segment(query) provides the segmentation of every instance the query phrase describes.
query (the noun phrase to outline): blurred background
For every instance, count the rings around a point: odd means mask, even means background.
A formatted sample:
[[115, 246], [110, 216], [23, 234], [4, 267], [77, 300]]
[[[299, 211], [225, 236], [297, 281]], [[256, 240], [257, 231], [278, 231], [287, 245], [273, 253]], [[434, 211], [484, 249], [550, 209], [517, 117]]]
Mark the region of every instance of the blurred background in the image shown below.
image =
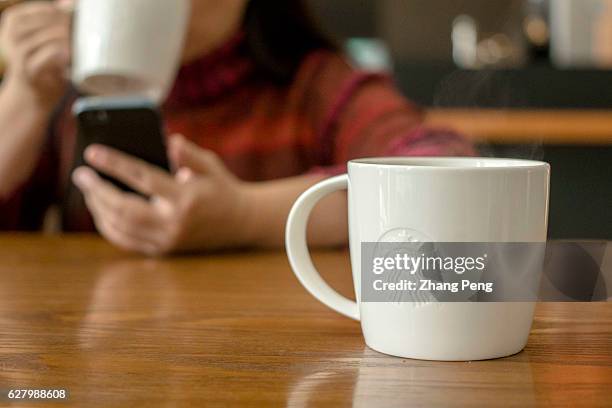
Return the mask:
[[[612, 0], [307, 0], [322, 28], [342, 46], [355, 64], [367, 69], [392, 73], [406, 96], [426, 107], [428, 124], [456, 129], [475, 139], [483, 155], [546, 160], [553, 166], [550, 237], [554, 239], [612, 239]], [[15, 1], [0, 0], [0, 11]]]
[[453, 127], [476, 139], [483, 155], [538, 159], [549, 161], [553, 168], [550, 229], [551, 239], [612, 239], [612, 0], [309, 0], [321, 24], [339, 43], [343, 44], [355, 63], [365, 68], [393, 72], [403, 93], [428, 109], [428, 121], [433, 125]]

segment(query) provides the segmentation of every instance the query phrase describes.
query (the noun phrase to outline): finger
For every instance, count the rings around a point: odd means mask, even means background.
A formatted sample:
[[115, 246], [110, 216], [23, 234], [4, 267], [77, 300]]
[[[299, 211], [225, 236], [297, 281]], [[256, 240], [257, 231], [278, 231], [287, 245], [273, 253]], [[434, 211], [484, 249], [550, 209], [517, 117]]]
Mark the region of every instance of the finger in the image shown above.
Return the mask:
[[23, 41], [19, 47], [25, 58], [30, 57], [40, 49], [51, 44], [60, 43], [66, 44], [68, 47], [70, 35], [69, 31], [66, 27], [58, 26], [52, 26], [38, 31]]
[[157, 218], [149, 215], [149, 209], [138, 210], [138, 206], [126, 196], [123, 203], [114, 202], [108, 199], [104, 193], [92, 192], [86, 195], [86, 199], [91, 206], [96, 210], [97, 214], [126, 235], [132, 236], [142, 241], [157, 245], [162, 244], [162, 239], [160, 231], [162, 227]]
[[158, 247], [162, 242], [160, 228], [159, 216], [155, 215], [151, 205], [138, 196], [123, 193], [107, 182], [99, 178], [91, 169], [79, 168], [74, 172], [74, 181], [83, 193], [88, 206], [96, 218], [101, 219], [123, 234], [132, 238]]
[[128, 186], [137, 191], [148, 196], [154, 196], [158, 195], [170, 199], [174, 199], [178, 197], [180, 192], [179, 187], [170, 175], [161, 169], [117, 150], [105, 146], [97, 145], [93, 145], [86, 150], [85, 155], [85, 159], [91, 166], [112, 177], [124, 183]]
[[28, 59], [26, 63], [26, 73], [30, 79], [34, 80], [41, 79], [47, 79], [49, 78], [58, 80], [62, 79], [62, 75], [66, 67], [68, 66], [70, 58], [65, 45], [60, 43], [54, 43], [41, 48]]
[[87, 206], [91, 211], [96, 227], [101, 234], [115, 245], [127, 250], [145, 253], [145, 254], [152, 255], [159, 252], [158, 247], [155, 243], [142, 237], [125, 230], [120, 224], [115, 223], [106, 217], [103, 211], [95, 200], [86, 196], [85, 198]]
[[152, 256], [157, 254], [158, 252], [157, 248], [153, 245], [139, 240], [123, 233], [116, 228], [101, 219], [94, 219], [94, 222], [98, 231], [110, 242], [114, 245], [120, 248], [128, 251], [141, 253]]
[[2, 13], [2, 27], [3, 31], [15, 40], [19, 39], [22, 35], [27, 33], [31, 27], [37, 27], [41, 28], [45, 26], [50, 25], [57, 21], [60, 12], [58, 8], [51, 3], [47, 2], [29, 1], [13, 6], [9, 8]]
[[46, 1], [27, 1], [11, 6], [2, 13], [3, 19], [14, 21], [22, 21], [22, 19], [32, 17], [32, 16], [53, 14], [57, 12], [57, 8], [54, 3]]
[[124, 193], [110, 183], [101, 179], [93, 170], [86, 168], [79, 168], [74, 173], [74, 182], [86, 196], [95, 199], [99, 209], [104, 210], [106, 214], [112, 215], [112, 217], [117, 223], [126, 224], [132, 224], [140, 229], [144, 229], [148, 228], [153, 229], [161, 223], [150, 203], [139, 196], [132, 194]]
[[194, 173], [204, 175], [215, 175], [225, 173], [225, 165], [217, 155], [211, 151], [203, 149], [191, 142], [187, 140], [181, 135], [175, 135], [170, 140], [170, 154], [171, 158], [174, 162], [175, 167], [179, 169], [185, 167], [191, 169]]
[[175, 177], [176, 181], [180, 184], [187, 184], [192, 181], [196, 178], [196, 176], [191, 169], [184, 167], [182, 167], [176, 172]]
[[62, 12], [57, 11], [52, 14], [44, 14], [34, 15], [30, 17], [21, 19], [23, 21], [19, 21], [18, 26], [12, 32], [13, 40], [18, 43], [21, 43], [30, 39], [30, 38], [47, 29], [62, 28], [67, 31], [69, 31], [70, 23], [70, 16]]
[[69, 14], [73, 14], [75, 7], [75, 0], [55, 0], [55, 5], [61, 10]]

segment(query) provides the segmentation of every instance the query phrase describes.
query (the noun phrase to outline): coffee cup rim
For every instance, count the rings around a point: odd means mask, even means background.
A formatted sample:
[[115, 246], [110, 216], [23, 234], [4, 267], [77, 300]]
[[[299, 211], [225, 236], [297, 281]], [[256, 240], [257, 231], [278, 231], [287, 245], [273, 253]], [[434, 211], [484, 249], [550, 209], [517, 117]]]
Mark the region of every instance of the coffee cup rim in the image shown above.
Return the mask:
[[376, 168], [397, 168], [416, 169], [439, 170], [467, 171], [518, 170], [541, 169], [550, 169], [550, 164], [540, 161], [521, 159], [498, 158], [476, 157], [373, 157], [371, 158], [362, 158], [349, 161], [349, 166]]

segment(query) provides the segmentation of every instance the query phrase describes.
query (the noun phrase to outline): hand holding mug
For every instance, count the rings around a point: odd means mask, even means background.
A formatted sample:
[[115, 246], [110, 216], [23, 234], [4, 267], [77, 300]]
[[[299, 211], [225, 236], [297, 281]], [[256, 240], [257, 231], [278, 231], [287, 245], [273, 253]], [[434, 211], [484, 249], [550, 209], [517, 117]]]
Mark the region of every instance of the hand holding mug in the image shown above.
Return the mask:
[[49, 2], [38, 1], [21, 3], [9, 8], [3, 13], [0, 28], [0, 47], [6, 61], [7, 67], [5, 78], [7, 86], [15, 86], [21, 95], [26, 95], [33, 98], [33, 102], [48, 109], [52, 108], [60, 98], [65, 88], [66, 82], [65, 77], [71, 60], [71, 12], [69, 12], [71, 1], [63, 1]]

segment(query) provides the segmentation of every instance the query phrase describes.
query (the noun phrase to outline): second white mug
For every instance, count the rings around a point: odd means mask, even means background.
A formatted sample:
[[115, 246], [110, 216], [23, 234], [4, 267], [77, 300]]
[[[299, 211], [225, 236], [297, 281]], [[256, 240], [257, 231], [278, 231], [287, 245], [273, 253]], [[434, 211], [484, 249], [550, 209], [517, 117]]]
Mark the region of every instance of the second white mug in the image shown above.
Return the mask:
[[160, 103], [170, 90], [180, 63], [186, 33], [189, 21], [190, 0], [77, 0], [75, 7], [75, 19], [73, 37], [73, 56], [72, 79], [76, 86], [84, 93], [103, 96], [132, 95], [144, 96]]

